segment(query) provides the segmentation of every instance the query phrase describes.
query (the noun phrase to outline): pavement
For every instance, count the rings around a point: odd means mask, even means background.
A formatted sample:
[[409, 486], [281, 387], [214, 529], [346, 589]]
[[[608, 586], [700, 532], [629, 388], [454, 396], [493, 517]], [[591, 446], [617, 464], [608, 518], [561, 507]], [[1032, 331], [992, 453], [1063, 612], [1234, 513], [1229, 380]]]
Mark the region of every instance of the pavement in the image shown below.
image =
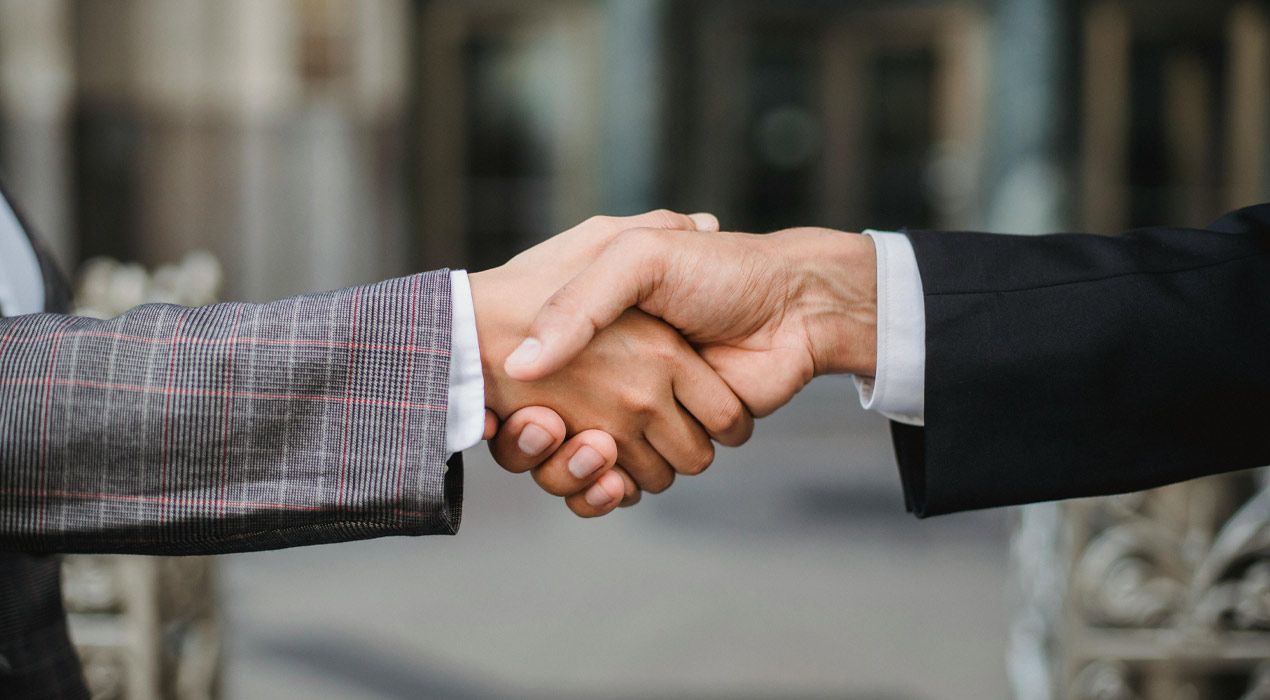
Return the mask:
[[816, 381], [779, 414], [760, 421], [750, 445], [721, 452], [710, 470], [632, 508], [594, 521], [581, 521], [523, 477], [505, 474], [480, 446], [467, 453], [465, 514], [457, 537], [398, 538], [222, 557], [222, 582], [227, 635], [225, 689], [226, 698], [498, 700], [504, 698], [623, 699], [841, 698], [849, 700], [978, 700], [1007, 697], [1004, 656], [1008, 620], [1006, 515], [1000, 512], [971, 513], [918, 521], [905, 513], [885, 420], [861, 410], [849, 380], [829, 378]]

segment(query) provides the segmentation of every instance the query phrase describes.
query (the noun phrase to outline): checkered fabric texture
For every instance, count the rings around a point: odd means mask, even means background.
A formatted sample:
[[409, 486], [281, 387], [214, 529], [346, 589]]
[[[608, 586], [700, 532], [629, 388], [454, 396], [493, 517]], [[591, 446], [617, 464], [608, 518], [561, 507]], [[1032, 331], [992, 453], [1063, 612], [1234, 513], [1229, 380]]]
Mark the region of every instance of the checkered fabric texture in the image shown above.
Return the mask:
[[82, 678], [79, 658], [69, 640], [60, 591], [60, 562], [55, 556], [37, 556], [0, 552], [0, 697], [10, 700], [39, 698], [76, 700], [90, 696]]
[[[79, 659], [69, 638], [60, 585], [61, 564], [57, 557], [0, 552], [0, 698], [44, 698], [62, 700], [79, 700], [90, 697], [82, 676]], [[39, 261], [45, 288], [45, 310], [52, 312], [65, 312], [69, 307], [69, 286], [40, 241], [31, 236], [20, 210], [14, 206], [20, 225], [27, 234]], [[9, 201], [3, 186], [0, 182], [0, 196]]]
[[445, 438], [451, 320], [449, 273], [443, 270], [368, 286], [262, 304], [224, 304], [197, 309], [150, 304], [108, 321], [49, 314], [0, 319], [0, 550], [27, 552], [125, 552], [151, 554], [203, 554], [255, 550], [402, 534], [451, 534], [459, 527], [462, 473], [446, 468]]
[[[394, 535], [453, 534], [461, 518], [461, 456], [446, 465], [445, 440], [451, 320], [450, 275], [444, 270], [379, 284], [264, 304], [229, 304], [196, 309], [151, 304], [107, 322], [49, 313], [0, 320], [0, 698], [86, 699], [89, 695], [65, 624], [57, 552], [126, 552], [146, 554], [212, 554]], [[68, 286], [37, 237], [30, 237], [44, 276], [47, 311], [66, 312]], [[31, 230], [15, 205], [21, 228]]]

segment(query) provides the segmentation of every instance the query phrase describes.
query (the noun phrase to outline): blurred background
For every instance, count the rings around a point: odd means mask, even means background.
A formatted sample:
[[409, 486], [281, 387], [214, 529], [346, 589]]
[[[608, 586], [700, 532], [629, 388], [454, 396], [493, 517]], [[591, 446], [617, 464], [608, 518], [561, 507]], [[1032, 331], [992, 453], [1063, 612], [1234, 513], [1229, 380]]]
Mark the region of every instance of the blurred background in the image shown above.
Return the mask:
[[[715, 212], [729, 230], [764, 231], [784, 227], [982, 229], [1015, 233], [1079, 230], [1108, 234], [1148, 224], [1203, 225], [1229, 209], [1267, 199], [1270, 6], [1256, 0], [0, 0], [0, 174], [70, 271], [98, 256], [161, 266], [201, 249], [220, 262], [223, 298], [261, 300], [441, 267], [485, 268], [595, 213], [627, 214], [658, 207]], [[1194, 576], [1236, 513], [1265, 528], [1265, 483], [1251, 476], [1121, 501], [951, 516], [920, 523], [905, 515], [884, 420], [860, 411], [851, 382], [824, 380], [760, 426], [750, 446], [724, 451], [708, 474], [600, 522], [579, 522], [525, 479], [502, 474], [480, 449], [470, 452], [465, 524], [458, 538], [380, 541], [217, 558], [215, 575], [187, 581], [221, 621], [211, 690], [127, 652], [130, 638], [100, 636], [100, 697], [361, 698], [886, 698], [1270, 698], [1270, 569], [1264, 544], [1227, 555], [1237, 616], [1222, 614], [1195, 637]], [[1085, 547], [1127, 522], [1178, 557], [1133, 545], [1104, 569], [1084, 561]], [[174, 630], [150, 619], [153, 654], [182, 655]]]

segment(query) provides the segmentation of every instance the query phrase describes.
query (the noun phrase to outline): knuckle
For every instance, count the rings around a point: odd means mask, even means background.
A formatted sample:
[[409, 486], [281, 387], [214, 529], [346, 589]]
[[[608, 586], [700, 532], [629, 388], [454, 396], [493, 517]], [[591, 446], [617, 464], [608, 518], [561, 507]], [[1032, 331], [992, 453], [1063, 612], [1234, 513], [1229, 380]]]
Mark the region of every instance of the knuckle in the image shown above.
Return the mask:
[[613, 238], [608, 247], [610, 252], [619, 255], [629, 255], [643, 246], [643, 241], [645, 240], [646, 230], [638, 228], [624, 230], [619, 233]]
[[742, 427], [746, 423], [747, 412], [740, 402], [734, 399], [722, 402], [718, 407], [712, 419], [713, 424], [712, 429], [717, 433], [729, 433]]
[[578, 306], [569, 287], [565, 286], [549, 297], [544, 306], [544, 310], [555, 313], [567, 316], [571, 316], [578, 311]]
[[565, 479], [559, 478], [554, 474], [542, 469], [536, 469], [533, 473], [534, 480], [542, 490], [551, 495], [559, 497], [564, 497], [572, 495], [576, 490], [576, 486], [567, 482]]
[[695, 447], [693, 451], [688, 457], [686, 462], [680, 470], [681, 473], [692, 476], [701, 474], [712, 464], [715, 454], [714, 449], [711, 443], [706, 442]]
[[680, 216], [674, 212], [668, 209], [662, 208], [650, 212], [648, 216], [652, 225], [662, 228], [680, 228], [683, 224]]
[[661, 333], [661, 328], [657, 327], [658, 332], [649, 334], [641, 350], [644, 355], [659, 366], [671, 366], [684, 359], [682, 349], [677, 342], [677, 338], [668, 333]]
[[625, 393], [622, 402], [626, 412], [647, 419], [658, 411], [658, 403], [653, 392], [640, 388], [632, 388]]
[[664, 492], [672, 486], [675, 479], [675, 475], [673, 471], [665, 470], [657, 474], [646, 483], [641, 484], [643, 490], [653, 494], [659, 494]]

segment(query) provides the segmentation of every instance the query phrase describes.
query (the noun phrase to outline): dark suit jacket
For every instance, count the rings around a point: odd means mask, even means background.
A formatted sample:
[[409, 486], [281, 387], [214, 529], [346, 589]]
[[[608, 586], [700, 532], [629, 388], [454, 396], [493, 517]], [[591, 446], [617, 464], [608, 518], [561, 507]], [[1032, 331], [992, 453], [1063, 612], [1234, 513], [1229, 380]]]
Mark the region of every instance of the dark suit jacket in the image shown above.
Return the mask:
[[[60, 561], [53, 556], [0, 551], [0, 697], [27, 698], [86, 698], [90, 696], [83, 682], [78, 658], [68, 637], [60, 587]], [[45, 283], [45, 307], [48, 312], [61, 313], [69, 310], [69, 287], [51, 257], [33, 237], [31, 241], [40, 262]], [[31, 232], [21, 214], [0, 183], [0, 196], [10, 202], [25, 231]]]
[[1151, 228], [1112, 237], [1073, 235], [1022, 237], [971, 233], [909, 232], [921, 273], [926, 313], [925, 428], [894, 424], [892, 431], [909, 510], [921, 516], [1011, 504], [1133, 491], [1217, 473], [1270, 464], [1270, 204], [1235, 211], [1205, 229]]
[[[458, 528], [461, 511], [461, 461], [446, 462], [445, 441], [451, 325], [449, 273], [443, 270], [357, 288], [302, 296], [267, 304], [223, 304], [198, 309], [147, 304], [108, 321], [50, 313], [0, 319], [0, 698], [84, 696], [76, 658], [66, 639], [54, 552], [124, 552], [144, 554], [209, 554], [313, 544], [390, 535], [451, 534]], [[49, 312], [65, 311], [66, 289], [50, 260], [33, 240], [47, 275]]]

